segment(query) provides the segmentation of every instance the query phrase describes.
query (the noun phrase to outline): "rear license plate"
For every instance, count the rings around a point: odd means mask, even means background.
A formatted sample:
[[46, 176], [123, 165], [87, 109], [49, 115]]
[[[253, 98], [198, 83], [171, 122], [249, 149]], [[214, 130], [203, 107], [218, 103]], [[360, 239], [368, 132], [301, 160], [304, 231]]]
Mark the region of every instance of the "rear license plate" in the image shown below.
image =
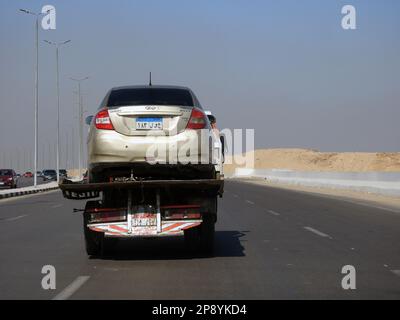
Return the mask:
[[4, 185], [4, 182], [0, 182], [0, 186]]
[[132, 219], [132, 227], [145, 227], [156, 226], [157, 224], [157, 215], [155, 214], [139, 213], [141, 214], [135, 214]]
[[137, 118], [136, 123], [136, 129], [139, 130], [161, 130], [163, 129], [163, 125], [162, 118]]

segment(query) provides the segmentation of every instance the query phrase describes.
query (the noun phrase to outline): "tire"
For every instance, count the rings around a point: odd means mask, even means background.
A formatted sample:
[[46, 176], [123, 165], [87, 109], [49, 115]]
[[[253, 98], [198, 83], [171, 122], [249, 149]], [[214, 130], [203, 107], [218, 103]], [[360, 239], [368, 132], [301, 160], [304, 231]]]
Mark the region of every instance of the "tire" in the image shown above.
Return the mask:
[[215, 228], [215, 221], [214, 216], [210, 215], [209, 215], [204, 218], [203, 222], [200, 226], [200, 252], [204, 253], [205, 254], [213, 254], [214, 250]]
[[[84, 229], [85, 245], [86, 251], [89, 256], [99, 256], [103, 257], [113, 253], [116, 245], [119, 239], [113, 238], [106, 238], [103, 233], [94, 231], [87, 227], [88, 221], [86, 214], [84, 214]], [[86, 204], [90, 206], [90, 201]], [[97, 201], [92, 201], [93, 204]]]
[[89, 170], [88, 177], [89, 182], [92, 183], [98, 183], [105, 182], [106, 180], [104, 176], [100, 173], [93, 173], [93, 172]]
[[214, 215], [205, 215], [203, 218], [203, 222], [200, 226], [188, 229], [184, 231], [185, 244], [187, 248], [190, 252], [197, 252], [202, 253], [208, 255], [212, 255], [214, 251], [215, 226], [215, 220]]
[[84, 231], [85, 243], [86, 251], [89, 256], [97, 256], [101, 255], [103, 250], [102, 249], [103, 245], [104, 233], [97, 232], [90, 230], [87, 226], [87, 219], [85, 213], [84, 215]]

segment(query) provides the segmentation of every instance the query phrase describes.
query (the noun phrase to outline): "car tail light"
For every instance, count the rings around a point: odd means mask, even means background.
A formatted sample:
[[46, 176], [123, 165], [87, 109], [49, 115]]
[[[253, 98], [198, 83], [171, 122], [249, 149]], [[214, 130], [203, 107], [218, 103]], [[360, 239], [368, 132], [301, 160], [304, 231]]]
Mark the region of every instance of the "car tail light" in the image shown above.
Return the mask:
[[200, 109], [193, 108], [190, 119], [187, 125], [187, 129], [204, 129], [206, 126], [206, 116], [203, 111], [199, 110]]
[[97, 129], [110, 130], [114, 130], [113, 124], [112, 123], [107, 109], [106, 109], [99, 111], [95, 117], [95, 126]]

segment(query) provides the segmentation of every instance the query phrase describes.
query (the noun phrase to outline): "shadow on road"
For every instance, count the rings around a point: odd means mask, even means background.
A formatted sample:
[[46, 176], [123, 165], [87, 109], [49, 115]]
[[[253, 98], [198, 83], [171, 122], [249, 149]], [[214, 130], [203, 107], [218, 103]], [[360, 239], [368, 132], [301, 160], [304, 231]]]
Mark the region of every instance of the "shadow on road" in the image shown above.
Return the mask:
[[244, 252], [244, 248], [241, 243], [241, 238], [249, 231], [216, 231], [215, 238], [215, 250], [213, 255], [208, 255], [193, 253], [187, 250], [184, 243], [183, 237], [166, 237], [160, 238], [138, 239], [119, 240], [113, 251], [109, 254], [102, 257], [92, 257], [89, 259], [118, 260], [167, 260], [190, 259], [194, 259], [216, 257], [241, 257], [245, 256]]

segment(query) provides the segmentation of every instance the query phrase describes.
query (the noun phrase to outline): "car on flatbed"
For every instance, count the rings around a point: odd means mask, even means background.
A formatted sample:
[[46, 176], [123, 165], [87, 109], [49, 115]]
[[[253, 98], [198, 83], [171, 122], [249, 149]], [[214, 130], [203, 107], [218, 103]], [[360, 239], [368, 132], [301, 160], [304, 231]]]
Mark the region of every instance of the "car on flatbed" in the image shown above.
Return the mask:
[[221, 147], [219, 137], [213, 136], [210, 122], [195, 94], [188, 87], [168, 86], [152, 86], [129, 86], [112, 88], [105, 96], [96, 115], [87, 118], [87, 122], [90, 126], [88, 137], [88, 166], [90, 182], [103, 182], [117, 176], [134, 176], [140, 178], [155, 177], [159, 178], [176, 179], [215, 178], [222, 174], [222, 166], [218, 157]]

